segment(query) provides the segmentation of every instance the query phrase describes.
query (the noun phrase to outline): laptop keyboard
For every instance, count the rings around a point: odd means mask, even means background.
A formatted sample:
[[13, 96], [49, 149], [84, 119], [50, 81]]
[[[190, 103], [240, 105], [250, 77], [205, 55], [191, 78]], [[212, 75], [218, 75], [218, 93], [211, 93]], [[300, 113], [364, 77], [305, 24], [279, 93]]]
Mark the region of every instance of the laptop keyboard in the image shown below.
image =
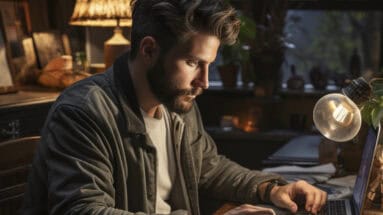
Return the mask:
[[[328, 201], [324, 208], [317, 214], [319, 215], [346, 215], [346, 204], [344, 200], [330, 200], [332, 201]], [[306, 211], [302, 208], [303, 209], [300, 209], [296, 215], [309, 215], [312, 214]]]
[[330, 200], [332, 201], [328, 201], [324, 209], [321, 210], [320, 215], [324, 214], [333, 215], [345, 215], [346, 209], [346, 205], [344, 200]]

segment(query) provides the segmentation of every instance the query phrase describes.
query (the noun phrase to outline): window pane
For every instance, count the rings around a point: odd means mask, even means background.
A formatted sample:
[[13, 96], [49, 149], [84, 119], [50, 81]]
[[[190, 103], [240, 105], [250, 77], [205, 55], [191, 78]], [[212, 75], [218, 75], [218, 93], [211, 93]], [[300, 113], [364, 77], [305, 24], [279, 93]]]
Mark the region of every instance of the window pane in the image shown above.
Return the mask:
[[306, 83], [310, 83], [309, 72], [315, 67], [319, 67], [323, 71], [327, 71], [330, 82], [340, 77], [346, 77], [351, 78], [350, 69], [351, 58], [354, 52], [359, 56], [361, 66], [361, 70], [371, 69], [376, 72], [379, 70], [380, 50], [380, 33], [381, 13], [372, 11], [341, 11], [331, 10], [327, 11], [321, 10], [289, 10], [286, 17], [285, 30], [285, 43], [287, 48], [285, 52], [285, 61], [282, 68], [283, 74], [283, 84], [287, 81], [290, 76], [290, 66], [295, 65], [297, 74], [302, 75]]

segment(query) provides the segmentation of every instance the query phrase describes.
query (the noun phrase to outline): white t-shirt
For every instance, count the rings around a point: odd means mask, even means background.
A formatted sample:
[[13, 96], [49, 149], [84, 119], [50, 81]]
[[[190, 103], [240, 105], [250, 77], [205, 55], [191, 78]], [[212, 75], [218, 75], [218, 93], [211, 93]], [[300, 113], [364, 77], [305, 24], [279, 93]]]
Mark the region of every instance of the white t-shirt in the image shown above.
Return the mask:
[[142, 113], [147, 131], [156, 149], [157, 153], [157, 181], [156, 188], [157, 186], [156, 207], [156, 213], [163, 214], [169, 214], [171, 211], [171, 207], [166, 201], [169, 197], [175, 177], [175, 163], [173, 149], [171, 141], [170, 130], [169, 117], [166, 109], [161, 105], [157, 110], [154, 118], [148, 116], [146, 112], [141, 109], [141, 113]]

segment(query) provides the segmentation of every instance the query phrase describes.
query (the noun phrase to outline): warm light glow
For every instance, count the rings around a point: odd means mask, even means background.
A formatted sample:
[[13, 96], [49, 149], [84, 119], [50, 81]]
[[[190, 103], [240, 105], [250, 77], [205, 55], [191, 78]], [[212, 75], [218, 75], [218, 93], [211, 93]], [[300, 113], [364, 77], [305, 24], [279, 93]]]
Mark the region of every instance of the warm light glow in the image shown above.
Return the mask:
[[120, 28], [116, 28], [115, 30], [114, 28], [114, 35], [110, 39], [105, 42], [105, 44], [110, 45], [130, 45], [130, 41], [125, 38], [122, 33], [122, 30]]
[[132, 24], [131, 15], [130, 0], [77, 0], [70, 22], [71, 25], [92, 26], [131, 26]]
[[258, 131], [258, 129], [255, 124], [252, 120], [248, 120], [248, 122], [247, 120], [244, 126], [243, 125], [243, 130], [246, 132], [254, 132]]
[[353, 116], [351, 110], [347, 109], [343, 104], [339, 104], [333, 112], [332, 116], [335, 120], [335, 122], [337, 122], [341, 124], [343, 126], [347, 126], [351, 123]]

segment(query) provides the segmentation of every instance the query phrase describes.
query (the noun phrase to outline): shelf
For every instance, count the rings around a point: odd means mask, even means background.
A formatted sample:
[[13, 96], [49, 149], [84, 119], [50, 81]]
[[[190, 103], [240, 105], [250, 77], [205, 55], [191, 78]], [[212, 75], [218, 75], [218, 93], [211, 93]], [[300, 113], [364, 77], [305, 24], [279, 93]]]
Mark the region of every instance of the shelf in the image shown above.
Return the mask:
[[293, 97], [321, 97], [327, 94], [332, 93], [338, 93], [342, 91], [337, 87], [335, 86], [330, 86], [325, 89], [321, 90], [318, 90], [311, 87], [307, 87], [303, 90], [293, 90], [285, 88], [285, 87], [279, 90], [278, 95], [280, 95], [282, 97], [288, 97], [286, 96]]
[[277, 129], [268, 131], [250, 132], [245, 132], [241, 130], [237, 129], [234, 129], [230, 131], [226, 131], [219, 127], [205, 127], [206, 131], [212, 136], [212, 138], [218, 141], [221, 140], [235, 140], [247, 142], [249, 141], [258, 142], [284, 142], [289, 140], [294, 137], [301, 135], [302, 135], [302, 133], [290, 130]]
[[254, 93], [253, 87], [243, 86], [239, 86], [232, 88], [225, 88], [221, 86], [211, 86], [206, 90], [204, 90], [203, 94], [198, 97], [197, 96], [197, 100], [209, 99], [213, 97], [217, 98], [232, 99], [252, 99], [250, 100], [255, 101], [258, 103], [276, 103], [280, 101], [280, 97], [278, 95], [259, 97], [261, 96], [256, 96]]

